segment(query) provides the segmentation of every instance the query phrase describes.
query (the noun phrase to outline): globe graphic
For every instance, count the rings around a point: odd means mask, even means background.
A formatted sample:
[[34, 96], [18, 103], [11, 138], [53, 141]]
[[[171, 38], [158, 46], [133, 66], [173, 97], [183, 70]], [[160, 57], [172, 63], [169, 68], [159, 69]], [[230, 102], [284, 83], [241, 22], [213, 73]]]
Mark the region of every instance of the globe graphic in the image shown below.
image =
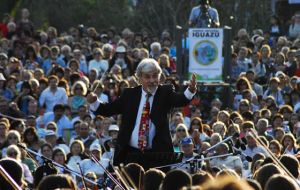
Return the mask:
[[218, 50], [215, 44], [209, 41], [202, 41], [198, 43], [194, 46], [193, 53], [193, 55], [195, 59], [199, 64], [204, 65], [209, 65], [213, 63], [216, 59], [218, 54]]

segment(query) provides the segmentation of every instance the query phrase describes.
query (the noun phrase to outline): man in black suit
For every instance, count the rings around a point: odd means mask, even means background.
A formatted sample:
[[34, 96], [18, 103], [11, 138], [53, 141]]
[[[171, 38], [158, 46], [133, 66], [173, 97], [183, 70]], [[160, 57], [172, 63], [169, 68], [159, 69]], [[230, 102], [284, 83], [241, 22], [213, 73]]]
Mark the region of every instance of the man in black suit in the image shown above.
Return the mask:
[[[136, 71], [137, 76], [141, 85], [137, 87], [125, 89], [123, 93], [118, 99], [111, 103], [104, 104], [99, 101], [96, 95], [92, 93], [87, 96], [87, 100], [90, 104], [90, 109], [97, 115], [109, 116], [117, 114], [122, 114], [122, 121], [118, 135], [116, 149], [114, 157], [114, 165], [117, 165], [121, 163], [136, 162], [147, 168], [157, 166], [162, 163], [154, 158], [150, 158], [147, 153], [172, 153], [173, 149], [172, 142], [169, 130], [168, 114], [173, 107], [181, 107], [187, 105], [196, 93], [196, 78], [194, 73], [188, 87], [184, 93], [176, 93], [171, 85], [159, 85], [160, 76], [162, 72], [160, 67], [155, 59], [144, 59], [139, 64]], [[140, 133], [141, 120], [143, 120], [144, 106], [148, 100], [150, 105], [149, 125], [145, 135]], [[140, 143], [141, 141], [145, 142], [145, 147], [141, 150]], [[135, 158], [131, 156], [135, 154]]]

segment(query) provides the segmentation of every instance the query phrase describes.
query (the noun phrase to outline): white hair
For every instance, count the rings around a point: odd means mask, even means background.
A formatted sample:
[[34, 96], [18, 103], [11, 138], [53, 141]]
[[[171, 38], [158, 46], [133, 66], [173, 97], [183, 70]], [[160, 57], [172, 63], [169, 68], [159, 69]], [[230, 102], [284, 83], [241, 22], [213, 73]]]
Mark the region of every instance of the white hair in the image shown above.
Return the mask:
[[68, 51], [70, 54], [71, 52], [72, 51], [70, 46], [68, 45], [63, 45], [61, 48], [62, 53], [64, 51]]
[[113, 46], [111, 44], [107, 43], [102, 46], [102, 51], [108, 50], [109, 51], [113, 51]]
[[160, 51], [161, 49], [161, 44], [158, 42], [153, 42], [150, 46], [150, 47], [152, 51], [155, 47], [159, 49]]
[[16, 145], [9, 145], [6, 151], [7, 156], [10, 157], [8, 155], [12, 152], [16, 152], [17, 153], [16, 158], [16, 160], [20, 160], [21, 158], [21, 153], [19, 149]]
[[267, 128], [269, 124], [269, 121], [265, 118], [260, 118], [258, 121], [258, 123], [263, 123]]
[[159, 75], [163, 72], [162, 71], [158, 63], [155, 59], [150, 58], [146, 58], [142, 60], [137, 67], [136, 72], [138, 78], [140, 78], [142, 74], [143, 73], [144, 73], [152, 71], [157, 71]]

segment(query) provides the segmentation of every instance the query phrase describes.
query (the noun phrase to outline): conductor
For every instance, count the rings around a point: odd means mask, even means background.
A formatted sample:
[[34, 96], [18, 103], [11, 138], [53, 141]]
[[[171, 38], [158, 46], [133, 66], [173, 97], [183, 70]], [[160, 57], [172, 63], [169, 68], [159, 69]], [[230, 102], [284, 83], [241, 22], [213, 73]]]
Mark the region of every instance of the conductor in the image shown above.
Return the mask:
[[116, 100], [110, 103], [104, 103], [100, 102], [95, 93], [92, 93], [87, 96], [87, 100], [90, 104], [90, 109], [97, 115], [99, 114], [108, 117], [117, 114], [122, 114], [121, 124], [117, 140], [116, 148], [114, 156], [114, 165], [118, 165], [122, 163], [126, 164], [130, 162], [135, 162], [141, 164], [145, 169], [157, 166], [162, 163], [160, 163], [149, 155], [152, 153], [173, 153], [173, 148], [168, 123], [168, 113], [175, 107], [182, 107], [189, 103], [196, 93], [196, 76], [193, 74], [187, 89], [182, 93], [177, 93], [171, 85], [163, 85], [159, 84], [160, 78], [162, 71], [156, 60], [147, 58], [142, 60], [137, 67], [136, 72], [140, 85], [139, 87], [125, 89], [122, 95]]

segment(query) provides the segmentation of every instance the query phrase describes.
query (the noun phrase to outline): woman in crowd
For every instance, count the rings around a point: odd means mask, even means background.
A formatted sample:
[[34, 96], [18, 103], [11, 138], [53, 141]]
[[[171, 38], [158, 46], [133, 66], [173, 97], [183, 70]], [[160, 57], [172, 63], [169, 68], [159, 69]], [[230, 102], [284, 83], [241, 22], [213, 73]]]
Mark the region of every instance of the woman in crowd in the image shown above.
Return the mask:
[[296, 141], [295, 137], [290, 133], [288, 133], [284, 135], [282, 141], [283, 148], [282, 151], [283, 149], [283, 154], [289, 154], [294, 155], [298, 153], [299, 152], [299, 148]]
[[83, 160], [88, 158], [84, 151], [84, 146], [82, 141], [80, 140], [74, 140], [70, 145], [70, 152], [71, 153], [67, 154], [67, 159], [66, 161], [68, 168], [72, 169], [72, 170], [80, 172], [80, 171], [77, 164], [78, 163]]
[[[21, 136], [19, 132], [15, 130], [10, 130], [7, 135], [7, 140], [6, 142], [7, 146], [12, 145], [16, 145], [21, 142]], [[6, 156], [7, 148], [8, 147], [6, 147], [2, 149], [2, 157]]]
[[86, 103], [86, 98], [85, 98], [87, 91], [87, 89], [86, 84], [85, 84], [81, 81], [77, 81], [72, 87], [71, 94], [74, 96], [69, 97], [68, 102], [68, 104], [71, 108], [72, 114], [77, 115], [78, 113], [78, 108]]
[[180, 123], [182, 124], [178, 124], [175, 130], [176, 131], [173, 138], [172, 142], [173, 142], [174, 149], [175, 151], [179, 151], [179, 148], [180, 142], [183, 138], [188, 136], [189, 135], [187, 127], [184, 124]]
[[282, 153], [282, 145], [276, 140], [271, 140], [269, 144], [269, 148], [272, 153], [278, 158], [280, 158], [280, 157]]
[[201, 147], [202, 142], [206, 141], [208, 138], [206, 134], [203, 130], [203, 126], [201, 118], [197, 117], [195, 117], [191, 119], [189, 130], [189, 135], [192, 137], [197, 150]]
[[30, 127], [26, 129], [25, 129], [23, 137], [24, 137], [23, 142], [26, 143], [27, 147], [32, 150], [36, 152], [40, 149], [41, 146], [44, 142], [40, 140], [36, 130], [34, 127]]
[[10, 145], [9, 147], [8, 145], [7, 152], [7, 157], [15, 159], [16, 161], [22, 164], [24, 177], [27, 183], [28, 183], [32, 184], [33, 182], [33, 177], [27, 165], [22, 163], [21, 162], [21, 153], [19, 149], [16, 145]]

